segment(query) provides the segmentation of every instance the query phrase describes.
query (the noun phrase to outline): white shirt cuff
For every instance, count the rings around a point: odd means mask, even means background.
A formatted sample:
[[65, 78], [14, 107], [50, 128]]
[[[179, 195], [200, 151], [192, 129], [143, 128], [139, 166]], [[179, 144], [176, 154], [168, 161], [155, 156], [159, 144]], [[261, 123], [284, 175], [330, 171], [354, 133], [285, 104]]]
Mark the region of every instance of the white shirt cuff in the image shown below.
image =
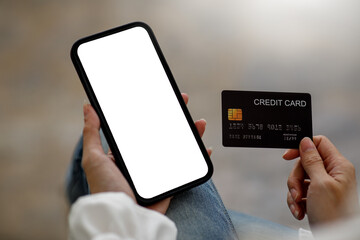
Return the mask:
[[80, 198], [73, 204], [69, 217], [69, 239], [115, 240], [124, 239], [144, 239], [148, 240], [155, 239], [163, 240], [168, 239], [176, 239], [177, 230], [174, 223], [167, 217], [155, 211], [147, 209], [138, 205], [128, 196], [124, 193], [108, 193], [91, 194]]

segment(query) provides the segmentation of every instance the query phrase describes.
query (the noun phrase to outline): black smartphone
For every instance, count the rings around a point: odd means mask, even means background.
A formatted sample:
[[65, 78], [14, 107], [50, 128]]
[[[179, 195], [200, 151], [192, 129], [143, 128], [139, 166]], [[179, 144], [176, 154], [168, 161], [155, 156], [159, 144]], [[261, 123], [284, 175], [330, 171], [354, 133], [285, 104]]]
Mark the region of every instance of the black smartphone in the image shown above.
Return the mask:
[[182, 97], [153, 33], [149, 26], [141, 22], [135, 22], [77, 40], [71, 50], [71, 58], [88, 97], [100, 119], [102, 129], [115, 158], [117, 165], [128, 181], [134, 192], [139, 204], [144, 205], [150, 205], [160, 200], [203, 183], [209, 179], [213, 172], [213, 167], [207, 152]]

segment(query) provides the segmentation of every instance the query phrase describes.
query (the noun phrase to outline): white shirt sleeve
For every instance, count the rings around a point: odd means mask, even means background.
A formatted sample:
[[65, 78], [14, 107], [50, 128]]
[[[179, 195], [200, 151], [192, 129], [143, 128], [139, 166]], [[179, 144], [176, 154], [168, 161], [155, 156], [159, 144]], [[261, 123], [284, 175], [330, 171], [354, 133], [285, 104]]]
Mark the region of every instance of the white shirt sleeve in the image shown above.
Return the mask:
[[177, 230], [174, 223], [165, 216], [155, 211], [147, 209], [138, 205], [129, 197], [123, 193], [100, 193], [81, 197], [75, 202], [71, 208], [69, 219], [69, 240], [86, 240], [98, 240], [143, 239], [149, 240], [153, 239], [162, 240], [167, 240], [176, 239]]
[[315, 240], [313, 236], [311, 231], [303, 229], [304, 228], [300, 228], [298, 234], [299, 232], [299, 240]]

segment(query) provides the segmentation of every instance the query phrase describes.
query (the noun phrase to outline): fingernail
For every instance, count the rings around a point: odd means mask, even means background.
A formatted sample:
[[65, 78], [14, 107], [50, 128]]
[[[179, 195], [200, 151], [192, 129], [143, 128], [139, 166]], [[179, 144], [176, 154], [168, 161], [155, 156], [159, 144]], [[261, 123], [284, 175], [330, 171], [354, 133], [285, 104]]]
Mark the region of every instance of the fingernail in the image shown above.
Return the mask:
[[294, 217], [298, 219], [299, 214], [299, 210], [297, 210], [294, 204], [292, 204], [290, 205], [290, 209], [291, 213], [295, 216]]
[[290, 209], [291, 213], [295, 215], [295, 207], [292, 203], [290, 206]]
[[297, 219], [299, 215], [299, 211], [297, 210], [295, 210], [294, 215]]
[[84, 102], [83, 109], [84, 117], [86, 117], [88, 113], [90, 104]]
[[204, 123], [207, 124], [207, 121], [203, 118], [199, 120], [206, 122]]
[[88, 107], [90, 104], [88, 100], [88, 99], [85, 98], [83, 101], [83, 109], [84, 115], [85, 117], [88, 112]]
[[314, 144], [310, 138], [306, 137], [302, 139], [300, 143], [300, 148], [302, 152], [306, 152], [317, 148], [315, 146]]
[[292, 197], [294, 201], [295, 203], [298, 196], [298, 193], [297, 192], [293, 187], [290, 191]]
[[282, 156], [284, 159], [284, 156], [290, 152], [290, 149], [287, 149]]

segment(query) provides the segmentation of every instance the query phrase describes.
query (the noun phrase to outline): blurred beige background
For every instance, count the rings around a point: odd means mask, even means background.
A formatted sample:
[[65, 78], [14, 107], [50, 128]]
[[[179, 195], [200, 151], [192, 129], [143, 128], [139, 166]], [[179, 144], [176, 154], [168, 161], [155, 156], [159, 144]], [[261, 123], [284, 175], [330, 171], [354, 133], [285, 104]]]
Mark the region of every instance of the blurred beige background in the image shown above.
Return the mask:
[[82, 130], [82, 107], [85, 94], [70, 60], [69, 53], [72, 43], [79, 38], [133, 21], [146, 21], [153, 29], [181, 90], [190, 94], [189, 108], [194, 119], [205, 118], [208, 122], [204, 140], [205, 144], [214, 148], [212, 159], [215, 166], [214, 180], [227, 207], [293, 227], [307, 227], [306, 221], [298, 222], [293, 219], [286, 205], [286, 179], [293, 165], [281, 159], [282, 149], [271, 149], [224, 148], [221, 144], [220, 94], [223, 89], [310, 92], [313, 98], [313, 119], [314, 133], [327, 135], [354, 164], [359, 172], [360, 154], [360, 2], [355, 0], [241, 0], [205, 1], [175, 0], [171, 1], [121, 0], [76, 0], [70, 1], [40, 0], [12, 1], [0, 0], [0, 213], [0, 239], [65, 239], [67, 235], [67, 215], [68, 209], [64, 196], [64, 178], [74, 146]]

